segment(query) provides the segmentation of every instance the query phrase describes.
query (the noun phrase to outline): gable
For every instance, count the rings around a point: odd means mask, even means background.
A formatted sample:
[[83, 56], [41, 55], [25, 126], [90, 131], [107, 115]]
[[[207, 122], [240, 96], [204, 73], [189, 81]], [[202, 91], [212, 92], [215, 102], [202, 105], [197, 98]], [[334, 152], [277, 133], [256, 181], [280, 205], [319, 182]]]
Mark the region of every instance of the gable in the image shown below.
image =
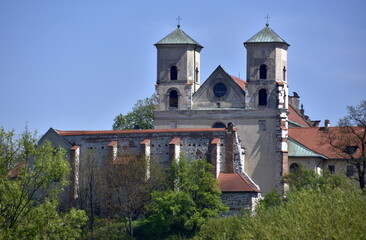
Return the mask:
[[193, 96], [193, 109], [216, 109], [245, 108], [245, 82], [239, 78], [233, 77], [226, 73], [224, 69], [219, 65], [216, 69], [209, 77]]

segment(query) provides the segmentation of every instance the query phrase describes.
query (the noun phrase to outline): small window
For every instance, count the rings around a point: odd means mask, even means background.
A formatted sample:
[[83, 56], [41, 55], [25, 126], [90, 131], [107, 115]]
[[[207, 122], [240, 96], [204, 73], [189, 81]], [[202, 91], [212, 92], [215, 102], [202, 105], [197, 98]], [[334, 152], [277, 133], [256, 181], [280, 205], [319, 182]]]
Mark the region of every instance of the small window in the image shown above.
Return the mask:
[[262, 131], [266, 131], [266, 120], [259, 120], [258, 122], [259, 126], [259, 130]]
[[176, 66], [172, 66], [170, 69], [170, 79], [173, 80], [177, 80], [178, 71]]
[[214, 86], [213, 91], [215, 95], [215, 96], [220, 97], [224, 96], [226, 94], [227, 90], [226, 86], [222, 83], [218, 83]]
[[260, 79], [267, 79], [267, 66], [263, 64], [261, 65], [260, 66]]
[[259, 89], [259, 93], [258, 96], [259, 94], [258, 105], [261, 106], [266, 106], [267, 104], [267, 93], [266, 89], [261, 89], [260, 91]]
[[169, 99], [169, 107], [174, 108], [178, 108], [178, 92], [176, 90], [172, 90], [171, 92], [170, 90]]
[[335, 165], [328, 165], [328, 170], [329, 170], [331, 174], [335, 174]]
[[347, 165], [347, 172], [346, 173], [347, 177], [351, 177], [354, 176], [355, 170], [353, 165]]
[[212, 128], [226, 128], [226, 125], [225, 124], [221, 122], [218, 122], [214, 124]]
[[298, 171], [299, 165], [296, 163], [292, 163], [290, 166], [290, 173], [296, 173]]
[[283, 69], [283, 80], [286, 81], [286, 71], [287, 71], [285, 66]]

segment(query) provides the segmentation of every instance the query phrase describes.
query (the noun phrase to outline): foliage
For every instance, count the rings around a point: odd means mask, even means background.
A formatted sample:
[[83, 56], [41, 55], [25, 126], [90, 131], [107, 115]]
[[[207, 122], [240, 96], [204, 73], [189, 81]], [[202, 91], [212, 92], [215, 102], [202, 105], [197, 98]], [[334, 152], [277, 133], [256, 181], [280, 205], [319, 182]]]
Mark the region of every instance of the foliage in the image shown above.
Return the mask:
[[58, 210], [58, 195], [68, 183], [67, 179], [70, 167], [65, 157], [65, 151], [53, 148], [49, 142], [41, 146], [36, 147], [36, 140], [35, 135], [26, 130], [18, 138], [14, 131], [7, 132], [1, 127], [0, 129], [0, 239], [41, 239], [67, 238], [74, 239], [80, 237], [80, 228], [86, 221], [86, 217], [83, 211], [78, 211], [73, 209], [69, 212], [61, 213]]
[[221, 192], [218, 187], [215, 177], [212, 173], [212, 166], [204, 160], [196, 160], [188, 161], [182, 158], [178, 162], [173, 162], [169, 169], [169, 178], [166, 191], [155, 191], [152, 195], [152, 201], [148, 208], [150, 215], [146, 220], [144, 227], [150, 235], [150, 239], [161, 239], [165, 237], [180, 236], [193, 236], [207, 219], [217, 216], [221, 212], [228, 209], [222, 203], [220, 197]]
[[127, 113], [126, 115], [120, 114], [114, 118], [114, 122], [112, 126], [113, 130], [128, 130], [137, 128], [142, 129], [153, 129], [153, 112], [155, 108], [155, 96], [153, 96], [146, 98], [142, 100], [138, 100], [136, 104], [133, 107], [132, 111]]
[[326, 140], [332, 146], [332, 150], [340, 152], [341, 155], [348, 160], [348, 163], [352, 165], [356, 168], [357, 172], [357, 176], [355, 178], [359, 183], [360, 188], [363, 189], [365, 188], [366, 159], [366, 100], [363, 100], [359, 105], [355, 106], [348, 106], [347, 108], [348, 114], [343, 118], [339, 120], [338, 124], [339, 128], [330, 130]]
[[[323, 177], [316, 177], [308, 172], [309, 170], [303, 170], [297, 177], [295, 172], [287, 180], [293, 188], [291, 188], [282, 202], [278, 204], [277, 194], [269, 194], [269, 198], [277, 201], [262, 201], [253, 215], [244, 215], [241, 217], [231, 217], [224, 219], [212, 219], [205, 224], [202, 229], [195, 237], [195, 239], [365, 239], [366, 235], [365, 231], [366, 223], [363, 219], [366, 213], [366, 200], [361, 191], [355, 189], [352, 183], [342, 176], [327, 175]], [[306, 183], [298, 176], [306, 176], [307, 180]]]
[[111, 162], [112, 156], [108, 157], [109, 161], [106, 161], [102, 171], [103, 177], [100, 183], [103, 197], [103, 204], [107, 209], [108, 215], [113, 218], [126, 223], [127, 230], [132, 237], [134, 233], [133, 228], [133, 221], [143, 216], [145, 211], [145, 207], [149, 202], [151, 198], [151, 192], [154, 190], [160, 190], [162, 187], [162, 183], [165, 176], [159, 164], [153, 159], [146, 159], [145, 156], [141, 156], [125, 151], [123, 156], [117, 156], [115, 162]]

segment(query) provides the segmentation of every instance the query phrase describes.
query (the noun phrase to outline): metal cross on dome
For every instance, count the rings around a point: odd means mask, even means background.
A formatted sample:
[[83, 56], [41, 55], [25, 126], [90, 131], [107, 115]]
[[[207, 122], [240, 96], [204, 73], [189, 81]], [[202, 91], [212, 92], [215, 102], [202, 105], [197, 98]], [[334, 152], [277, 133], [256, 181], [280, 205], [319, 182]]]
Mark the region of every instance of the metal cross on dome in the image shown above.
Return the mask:
[[267, 16], [265, 18], [267, 19], [266, 24], [266, 26], [269, 26], [269, 18], [272, 18], [268, 16], [268, 13]]
[[175, 19], [179, 22], [178, 23], [177, 27], [180, 28], [180, 21], [183, 20], [179, 15], [178, 18]]

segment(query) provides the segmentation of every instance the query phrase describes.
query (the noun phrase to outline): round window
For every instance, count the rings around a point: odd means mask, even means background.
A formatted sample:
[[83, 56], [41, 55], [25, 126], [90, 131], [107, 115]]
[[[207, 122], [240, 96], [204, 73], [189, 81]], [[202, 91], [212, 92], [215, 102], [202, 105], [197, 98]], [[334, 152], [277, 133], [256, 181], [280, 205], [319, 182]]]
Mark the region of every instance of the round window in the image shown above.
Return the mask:
[[226, 86], [222, 83], [218, 83], [214, 86], [213, 91], [215, 95], [215, 96], [220, 97], [224, 96], [226, 94], [227, 90]]

